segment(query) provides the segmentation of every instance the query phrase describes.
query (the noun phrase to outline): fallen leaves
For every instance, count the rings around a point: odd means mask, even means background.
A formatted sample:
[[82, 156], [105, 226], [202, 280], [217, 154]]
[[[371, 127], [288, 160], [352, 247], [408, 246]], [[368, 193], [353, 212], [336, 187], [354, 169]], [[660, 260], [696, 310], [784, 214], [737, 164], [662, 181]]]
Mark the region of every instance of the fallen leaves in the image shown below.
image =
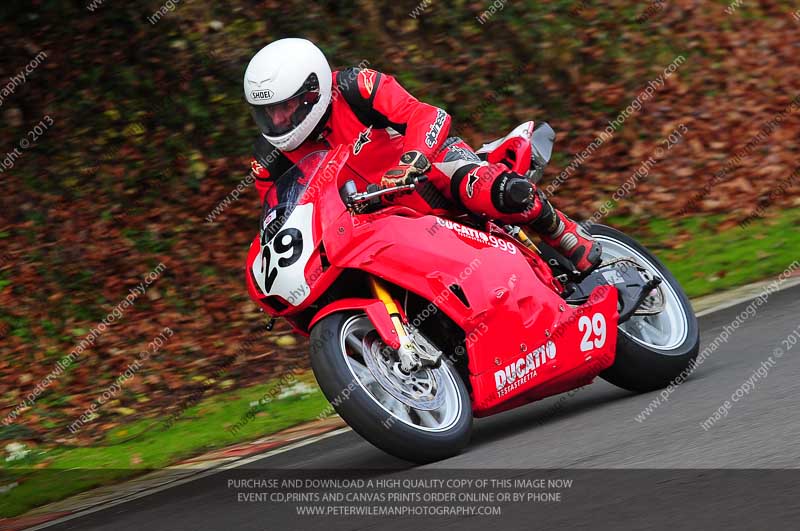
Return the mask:
[[[587, 8], [579, 17], [566, 19], [548, 3], [536, 3], [517, 17], [501, 13], [484, 27], [474, 22], [474, 5], [452, 10], [432, 9], [412, 24], [403, 5], [382, 1], [376, 11], [396, 35], [325, 6], [288, 1], [279, 8], [303, 14], [302, 23], [281, 17], [285, 27], [265, 20], [250, 28], [221, 15], [207, 18], [197, 36], [181, 29], [200, 24], [176, 10], [159, 33], [132, 24], [121, 47], [116, 18], [125, 7], [72, 18], [83, 34], [45, 65], [3, 111], [2, 145], [13, 146], [28, 125], [50, 111], [58, 121], [37, 150], [25, 154], [16, 173], [5, 173], [0, 201], [1, 251], [15, 258], [0, 266], [0, 400], [3, 416], [20, 403], [157, 262], [164, 261], [169, 270], [41, 395], [32, 409], [22, 409], [18, 422], [40, 439], [89, 443], [123, 421], [164, 414], [184, 397], [262, 382], [307, 359], [308, 341], [291, 335], [289, 325], [280, 321], [271, 334], [262, 334], [263, 317], [245, 294], [244, 258], [258, 219], [257, 198], [250, 188], [211, 225], [203, 218], [246, 174], [254, 130], [240, 95], [240, 70], [263, 37], [325, 21], [323, 48], [336, 51], [331, 61], [340, 67], [367, 58], [375, 67], [399, 76], [420, 99], [445, 103], [451, 115], [480, 118], [453, 122], [459, 133], [474, 146], [503, 134], [523, 120], [549, 121], [557, 131], [556, 154], [543, 184], [560, 173], [679, 52], [688, 61], [566, 181], [553, 201], [568, 214], [587, 217], [617, 189], [680, 123], [689, 129], [684, 139], [668, 151], [638, 189], [619, 203], [617, 213], [672, 217], [778, 112], [800, 92], [800, 66], [797, 62], [796, 26], [784, 13], [760, 12], [767, 7], [751, 6], [759, 17], [725, 16], [724, 5], [709, 4], [701, 10], [685, 0], [639, 24], [603, 14], [624, 12], [634, 4], [617, 0]], [[701, 199], [690, 214], [724, 213], [728, 218], [716, 228], [733, 226], [798, 165], [799, 113], [794, 113]], [[175, 337], [120, 390], [115, 404], [73, 438], [65, 428], [89, 407], [165, 325], [175, 330]], [[48, 50], [70, 31], [61, 12], [43, 7], [37, 24], [3, 28], [13, 44], [29, 37]], [[797, 186], [780, 195], [770, 208], [800, 206]], [[17, 71], [23, 49], [0, 56], [4, 72]], [[222, 50], [225, 58], [198, 56], [204, 49]], [[69, 94], [70, 106], [57, 105], [54, 94]], [[686, 235], [676, 235], [668, 245], [680, 246]], [[325, 31], [330, 24], [341, 28], [341, 34]], [[498, 26], [508, 38], [496, 39]]]

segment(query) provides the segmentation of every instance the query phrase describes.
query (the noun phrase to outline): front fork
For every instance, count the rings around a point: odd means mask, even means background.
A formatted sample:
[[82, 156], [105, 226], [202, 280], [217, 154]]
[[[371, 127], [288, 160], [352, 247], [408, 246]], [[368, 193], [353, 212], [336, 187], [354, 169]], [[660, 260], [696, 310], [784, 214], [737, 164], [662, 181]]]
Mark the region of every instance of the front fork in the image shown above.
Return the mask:
[[398, 338], [399, 347], [397, 351], [401, 371], [409, 374], [421, 368], [435, 368], [440, 366], [443, 355], [441, 351], [418, 331], [412, 328], [408, 329], [403, 322], [403, 315], [383, 283], [376, 277], [370, 275], [369, 280], [373, 295], [385, 306], [394, 328], [394, 332]]
[[522, 228], [519, 228], [515, 236], [527, 247], [536, 253], [541, 255], [541, 251], [539, 249], [534, 243], [528, 236]]
[[419, 368], [420, 366], [419, 360], [416, 354], [413, 342], [407, 333], [401, 317], [400, 310], [388, 291], [380, 280], [373, 276], [369, 276], [369, 280], [371, 289], [374, 297], [381, 301], [385, 306], [392, 322], [400, 344], [398, 349], [398, 353], [401, 369], [405, 372], [409, 373]]

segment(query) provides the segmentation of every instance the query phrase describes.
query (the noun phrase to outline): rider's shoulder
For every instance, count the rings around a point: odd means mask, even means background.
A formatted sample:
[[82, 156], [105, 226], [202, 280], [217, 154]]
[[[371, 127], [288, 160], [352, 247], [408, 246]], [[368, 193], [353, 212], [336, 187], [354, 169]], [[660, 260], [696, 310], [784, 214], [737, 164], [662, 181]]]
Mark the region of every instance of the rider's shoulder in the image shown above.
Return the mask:
[[340, 92], [349, 100], [358, 98], [359, 99], [369, 100], [373, 99], [377, 88], [384, 74], [376, 70], [359, 66], [352, 66], [336, 72], [336, 85]]
[[254, 143], [254, 159], [263, 167], [272, 172], [287, 161], [285, 155], [276, 147], [269, 142], [263, 135], [259, 134]]

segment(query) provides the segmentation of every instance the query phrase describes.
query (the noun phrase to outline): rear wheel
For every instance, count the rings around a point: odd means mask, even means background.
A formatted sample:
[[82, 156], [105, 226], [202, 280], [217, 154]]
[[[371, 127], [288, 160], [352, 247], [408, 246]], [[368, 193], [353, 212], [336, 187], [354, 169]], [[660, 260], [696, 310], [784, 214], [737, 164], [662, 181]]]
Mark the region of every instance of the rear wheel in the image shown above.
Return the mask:
[[370, 320], [363, 314], [336, 313], [322, 319], [311, 331], [311, 356], [312, 368], [322, 391], [342, 418], [358, 433], [372, 444], [393, 455], [410, 461], [423, 463], [443, 459], [457, 454], [468, 444], [472, 423], [471, 405], [468, 392], [456, 369], [444, 360], [437, 369], [423, 369], [407, 375], [401, 371], [393, 350], [383, 343]]
[[664, 307], [660, 312], [650, 315], [635, 315], [619, 326], [615, 364], [599, 375], [611, 383], [632, 391], [643, 392], [663, 388], [689, 368], [699, 351], [699, 325], [688, 298], [675, 278], [655, 256], [632, 238], [617, 230], [603, 225], [592, 225], [588, 230], [603, 247], [602, 257], [604, 262], [625, 257], [631, 258], [651, 274], [661, 278], [662, 282], [653, 296], [661, 297], [659, 304]]

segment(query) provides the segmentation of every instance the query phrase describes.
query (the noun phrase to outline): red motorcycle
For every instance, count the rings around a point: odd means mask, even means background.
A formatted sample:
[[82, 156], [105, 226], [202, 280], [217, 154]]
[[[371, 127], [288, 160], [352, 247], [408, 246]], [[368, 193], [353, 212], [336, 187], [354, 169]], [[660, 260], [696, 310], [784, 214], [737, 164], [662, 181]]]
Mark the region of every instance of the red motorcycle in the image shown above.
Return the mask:
[[[640, 392], [663, 388], [690, 365], [699, 350], [698, 321], [682, 288], [662, 263], [638, 242], [613, 228], [597, 224], [587, 228], [603, 246], [602, 266], [581, 280], [565, 258], [543, 243], [536, 245], [520, 227], [504, 226], [463, 213], [454, 220], [383, 201], [381, 196], [397, 197], [427, 184], [424, 177], [385, 190], [372, 185], [360, 193], [345, 172], [349, 146], [309, 154], [276, 181], [279, 204], [263, 208], [260, 234], [254, 239], [248, 255], [246, 272], [249, 295], [270, 315], [287, 319], [297, 333], [310, 335], [312, 369], [322, 391], [347, 424], [374, 445], [395, 456], [419, 463], [457, 455], [469, 442], [473, 416], [486, 416], [589, 384], [597, 375], [622, 388]], [[516, 161], [515, 171], [537, 181], [552, 153], [554, 131], [546, 124], [527, 123], [477, 152], [485, 157], [497, 156]], [[528, 143], [510, 142], [521, 135]]]

